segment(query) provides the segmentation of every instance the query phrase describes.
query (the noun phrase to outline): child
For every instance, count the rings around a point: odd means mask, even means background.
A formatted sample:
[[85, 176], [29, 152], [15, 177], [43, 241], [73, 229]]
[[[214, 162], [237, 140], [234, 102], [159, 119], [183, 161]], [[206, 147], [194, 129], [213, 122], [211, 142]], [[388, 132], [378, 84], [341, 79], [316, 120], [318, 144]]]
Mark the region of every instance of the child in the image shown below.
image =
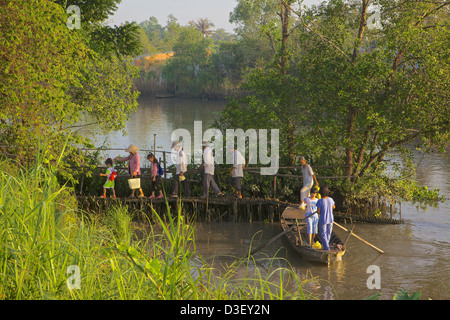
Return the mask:
[[309, 217], [310, 218], [306, 219], [307, 225], [308, 243], [311, 247], [313, 239], [318, 232], [318, 218], [316, 213], [317, 209], [316, 205], [319, 199], [317, 197], [316, 199], [317, 190], [316, 188], [312, 188], [310, 192], [310, 197], [306, 198], [301, 202], [305, 202], [307, 211], [306, 212], [305, 217]]
[[320, 230], [322, 246], [324, 250], [330, 250], [329, 245], [334, 219], [333, 213], [333, 209], [335, 209], [335, 203], [333, 199], [329, 197], [330, 191], [328, 187], [324, 187], [322, 194], [322, 199], [318, 200], [316, 205], [318, 214], [320, 215], [319, 220], [319, 230]]
[[108, 189], [112, 189], [113, 197], [114, 198], [116, 198], [115, 191], [114, 186], [115, 188], [115, 184], [114, 179], [116, 178], [117, 174], [113, 166], [113, 162], [112, 159], [108, 158], [105, 162], [106, 167], [107, 165], [107, 170], [106, 174], [100, 174], [100, 176], [104, 176], [108, 177], [103, 187], [104, 193], [103, 191], [103, 196], [100, 197], [102, 198], [106, 198], [106, 190]]
[[158, 172], [159, 170], [158, 162], [155, 157], [151, 152], [147, 157], [147, 158], [151, 163], [151, 167], [150, 169], [152, 178], [151, 187], [152, 193], [149, 199], [155, 199], [155, 191], [159, 190], [159, 194], [156, 198], [159, 199], [164, 197], [162, 192], [161, 185], [161, 176]]

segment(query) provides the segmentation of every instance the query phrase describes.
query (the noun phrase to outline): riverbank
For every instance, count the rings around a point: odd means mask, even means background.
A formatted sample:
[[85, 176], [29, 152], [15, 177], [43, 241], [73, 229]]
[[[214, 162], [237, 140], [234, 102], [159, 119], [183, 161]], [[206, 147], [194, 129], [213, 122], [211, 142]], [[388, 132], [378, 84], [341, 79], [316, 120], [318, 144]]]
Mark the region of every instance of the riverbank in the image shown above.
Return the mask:
[[[112, 299], [135, 300], [237, 299], [307, 299], [308, 297], [301, 289], [302, 280], [289, 268], [272, 267], [265, 273], [246, 273], [242, 279], [235, 278], [237, 268], [256, 263], [253, 259], [244, 259], [232, 263], [225, 273], [218, 273], [213, 264], [206, 264], [202, 257], [196, 253], [194, 229], [179, 211], [168, 215], [168, 220], [164, 221], [154, 212], [157, 221], [145, 230], [133, 221], [133, 213], [125, 206], [112, 206], [101, 215], [88, 214], [78, 209], [72, 191], [67, 187], [59, 185], [55, 177], [57, 164], [53, 167], [46, 166], [39, 154], [36, 163], [26, 170], [11, 162], [0, 161], [0, 180], [2, 187], [0, 195], [0, 224], [5, 227], [0, 235], [0, 290], [2, 299], [11, 300], [67, 299], [88, 300], [107, 300]], [[283, 286], [283, 281], [297, 282], [298, 290], [289, 293]], [[271, 281], [273, 275], [285, 280], [278, 282]]]

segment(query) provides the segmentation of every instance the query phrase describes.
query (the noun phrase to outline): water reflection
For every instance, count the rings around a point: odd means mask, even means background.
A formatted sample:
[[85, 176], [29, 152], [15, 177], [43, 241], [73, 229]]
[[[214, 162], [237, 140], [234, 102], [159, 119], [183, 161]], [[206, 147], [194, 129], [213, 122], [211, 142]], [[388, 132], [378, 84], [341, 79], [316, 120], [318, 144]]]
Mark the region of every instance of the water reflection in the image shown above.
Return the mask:
[[[183, 128], [188, 130], [193, 135], [194, 125], [194, 121], [203, 121], [203, 130], [206, 130], [213, 122], [218, 113], [224, 108], [225, 101], [213, 101], [170, 99], [157, 99], [145, 96], [140, 98], [138, 110], [130, 116], [126, 126], [126, 136], [120, 132], [116, 132], [106, 135], [101, 133], [99, 129], [95, 127], [91, 127], [85, 128], [82, 132], [84, 135], [92, 139], [97, 147], [101, 146], [105, 140], [107, 145], [110, 148], [126, 149], [130, 144], [134, 144], [141, 149], [153, 150], [154, 144], [154, 134], [156, 134], [156, 149], [170, 151], [171, 145], [171, 134], [176, 129]], [[110, 152], [109, 156], [115, 157], [120, 151], [115, 152]]]

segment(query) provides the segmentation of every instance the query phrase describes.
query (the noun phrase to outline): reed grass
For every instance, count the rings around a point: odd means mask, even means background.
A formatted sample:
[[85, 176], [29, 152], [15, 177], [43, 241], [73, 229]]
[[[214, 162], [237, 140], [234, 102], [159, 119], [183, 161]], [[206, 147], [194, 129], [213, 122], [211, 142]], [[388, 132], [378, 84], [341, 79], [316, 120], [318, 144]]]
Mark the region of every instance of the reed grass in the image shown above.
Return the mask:
[[[137, 237], [133, 218], [126, 206], [111, 207], [103, 216], [88, 215], [77, 208], [71, 189], [58, 183], [56, 174], [60, 158], [53, 165], [45, 161], [45, 147], [38, 149], [35, 163], [26, 168], [8, 160], [0, 162], [0, 275], [0, 298], [11, 300], [67, 299], [92, 300], [119, 299], [127, 300], [148, 299], [181, 300], [192, 299], [304, 299], [308, 298], [301, 289], [302, 282], [292, 269], [272, 265], [272, 260], [268, 258], [269, 267], [263, 270], [257, 266], [258, 262], [251, 258], [237, 260], [223, 272], [207, 263], [196, 253], [194, 229], [181, 212], [169, 213], [164, 218], [153, 212], [157, 222], [144, 237]], [[79, 286], [74, 286], [77, 273], [67, 273], [72, 265], [79, 269]], [[243, 278], [237, 277], [237, 270], [243, 266], [246, 270]], [[288, 290], [286, 283], [294, 284], [294, 290]]]

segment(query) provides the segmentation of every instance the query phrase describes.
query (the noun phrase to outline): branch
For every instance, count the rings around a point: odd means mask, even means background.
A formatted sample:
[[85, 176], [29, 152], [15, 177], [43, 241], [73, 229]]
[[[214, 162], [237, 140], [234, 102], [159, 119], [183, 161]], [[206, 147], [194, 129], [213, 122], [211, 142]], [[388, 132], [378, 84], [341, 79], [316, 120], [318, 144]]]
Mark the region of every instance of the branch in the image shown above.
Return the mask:
[[273, 51], [274, 54], [276, 54], [276, 50], [274, 44], [273, 39], [269, 31], [267, 31], [266, 34], [268, 37], [270, 41], [271, 47]]
[[298, 16], [301, 21], [301, 23], [292, 29], [291, 32], [296, 28], [300, 26], [301, 25], [305, 27], [309, 30], [314, 33], [318, 36], [323, 40], [332, 46], [338, 51], [350, 62], [352, 62], [351, 58], [341, 49], [340, 48], [317, 31], [313, 29], [304, 22], [304, 18], [302, 16], [300, 12], [298, 12], [292, 8], [289, 4], [286, 4], [287, 7]]
[[354, 50], [353, 48], [352, 62], [353, 64], [356, 60], [357, 56], [360, 44], [361, 44], [362, 39], [367, 23], [367, 11], [370, 0], [362, 0], [361, 16], [360, 20], [360, 24], [358, 33], [358, 37], [355, 43]]
[[383, 147], [380, 151], [373, 155], [371, 151], [371, 153], [368, 161], [357, 177], [359, 178], [363, 176], [366, 171], [370, 168], [374, 161], [378, 159], [379, 161], [383, 158], [387, 151], [391, 149], [414, 140], [421, 135], [429, 133], [433, 133], [437, 131], [433, 127], [437, 125], [444, 127], [447, 127], [450, 121], [448, 120], [441, 123], [437, 123], [428, 125], [426, 130], [406, 129], [406, 130], [414, 133], [402, 139], [400, 139], [394, 142], [393, 143], [391, 138]]
[[366, 130], [365, 135], [364, 141], [361, 145], [360, 149], [358, 153], [357, 161], [354, 176], [357, 176], [359, 172], [360, 168], [362, 164], [363, 159], [368, 142], [372, 132], [373, 132], [374, 128], [374, 125], [372, 125]]

